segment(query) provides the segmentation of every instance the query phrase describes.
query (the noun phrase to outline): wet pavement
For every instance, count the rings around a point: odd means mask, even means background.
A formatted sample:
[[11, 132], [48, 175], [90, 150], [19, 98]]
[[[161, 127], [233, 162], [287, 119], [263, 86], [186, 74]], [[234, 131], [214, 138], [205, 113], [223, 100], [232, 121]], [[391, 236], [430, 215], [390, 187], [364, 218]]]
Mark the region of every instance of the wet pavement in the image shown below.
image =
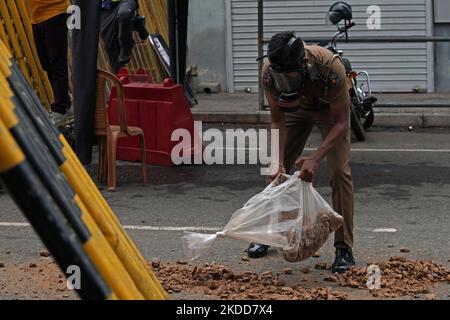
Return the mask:
[[[450, 214], [450, 130], [425, 130], [409, 132], [397, 129], [370, 132], [368, 141], [364, 143], [353, 143], [352, 163], [355, 191], [355, 257], [359, 266], [399, 256], [414, 260], [433, 260], [450, 270]], [[102, 192], [147, 259], [160, 258], [164, 263], [184, 259], [180, 239], [185, 229], [218, 231], [227, 223], [231, 215], [252, 196], [264, 189], [264, 178], [259, 173], [260, 167], [256, 165], [185, 166], [169, 168], [149, 166], [149, 184], [146, 188], [140, 184], [139, 165], [121, 162], [118, 169], [118, 188], [116, 193]], [[19, 287], [12, 284], [18, 278], [10, 276], [15, 269], [30, 263], [47, 264], [51, 259], [38, 256], [43, 249], [42, 244], [30, 227], [17, 224], [26, 222], [7, 194], [0, 193], [0, 262], [5, 265], [0, 271], [0, 299], [33, 298], [39, 299], [54, 298], [74, 298], [68, 293], [53, 295], [44, 290], [32, 289], [37, 293], [31, 294], [27, 289], [40, 281], [38, 271], [28, 278], [24, 276]], [[331, 263], [335, 254], [331, 239], [320, 251], [320, 257], [294, 264], [286, 262], [274, 250], [264, 259], [243, 261], [247, 244], [243, 242], [219, 239], [214, 245], [209, 254], [193, 264], [216, 262], [239, 271], [249, 270], [255, 272], [271, 271], [275, 274], [282, 274], [285, 267], [293, 268], [293, 274], [285, 277], [288, 283], [298, 284], [303, 278], [300, 269], [309, 266], [313, 271], [307, 275], [308, 281], [303, 283], [305, 287], [330, 286], [334, 288], [339, 285], [324, 282], [330, 271], [313, 270], [316, 263]], [[323, 163], [315, 185], [324, 198], [329, 201], [331, 194], [326, 175], [326, 164]], [[338, 288], [341, 292], [347, 292], [352, 299], [373, 299], [367, 290]], [[450, 284], [444, 284], [432, 289], [438, 299], [450, 299]], [[306, 148], [313, 149], [321, 139], [315, 132]], [[174, 294], [173, 298], [203, 298], [181, 294]], [[409, 252], [401, 253], [399, 248], [408, 248]], [[95, 165], [91, 169], [93, 176], [96, 169]]]

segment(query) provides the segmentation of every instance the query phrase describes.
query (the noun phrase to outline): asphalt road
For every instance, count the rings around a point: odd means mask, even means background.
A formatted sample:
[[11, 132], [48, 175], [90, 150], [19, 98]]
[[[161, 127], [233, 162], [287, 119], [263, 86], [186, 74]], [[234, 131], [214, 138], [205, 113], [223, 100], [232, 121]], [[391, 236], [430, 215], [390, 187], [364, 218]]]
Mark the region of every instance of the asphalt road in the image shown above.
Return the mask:
[[[355, 256], [359, 265], [385, 260], [392, 256], [404, 256], [411, 259], [433, 260], [450, 269], [450, 214], [450, 130], [441, 130], [413, 132], [393, 130], [371, 132], [366, 143], [353, 143], [352, 162], [355, 191]], [[185, 230], [204, 230], [208, 233], [220, 230], [228, 221], [230, 216], [252, 196], [264, 188], [264, 178], [259, 175], [259, 167], [254, 165], [187, 166], [173, 168], [149, 167], [150, 186], [140, 186], [139, 166], [121, 162], [118, 172], [118, 190], [115, 194], [104, 191], [104, 195], [147, 259], [158, 257], [167, 262], [184, 258], [180, 238]], [[26, 222], [7, 194], [0, 193], [0, 263], [7, 265], [21, 265], [46, 258], [38, 257], [43, 245], [30, 227], [19, 225]], [[280, 274], [285, 267], [299, 268], [321, 262], [332, 263], [334, 251], [331, 240], [321, 249], [321, 257], [294, 264], [283, 261], [273, 250], [267, 258], [246, 262], [242, 261], [247, 244], [243, 242], [221, 239], [216, 242], [208, 255], [195, 263], [215, 261], [238, 270], [269, 271]], [[23, 298], [49, 298], [43, 293], [26, 293], [26, 282], [34, 279], [25, 279], [24, 288], [1, 295], [0, 299]], [[314, 184], [323, 197], [331, 202], [326, 172], [325, 162]], [[437, 298], [450, 299], [450, 284], [436, 288]], [[310, 276], [318, 282], [310, 285], [320, 285], [325, 274], [314, 271]], [[307, 147], [313, 149], [321, 139], [314, 132]], [[0, 269], [0, 285], [7, 287], [8, 273]], [[351, 291], [350, 297], [365, 298], [365, 293]], [[400, 253], [400, 247], [408, 248], [410, 253]]]

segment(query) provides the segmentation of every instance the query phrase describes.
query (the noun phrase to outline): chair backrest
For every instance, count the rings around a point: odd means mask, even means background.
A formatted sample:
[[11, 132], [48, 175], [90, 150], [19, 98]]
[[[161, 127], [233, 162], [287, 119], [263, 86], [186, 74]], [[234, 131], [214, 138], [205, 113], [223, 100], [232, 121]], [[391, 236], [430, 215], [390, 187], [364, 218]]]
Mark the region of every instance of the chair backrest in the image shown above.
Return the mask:
[[96, 132], [106, 132], [109, 126], [109, 122], [108, 118], [106, 98], [106, 84], [109, 82], [116, 89], [118, 105], [117, 106], [119, 122], [121, 131], [127, 133], [128, 129], [126, 117], [125, 105], [124, 92], [122, 84], [118, 78], [113, 74], [109, 72], [102, 70], [97, 70], [97, 80], [96, 101], [95, 124], [95, 128]]

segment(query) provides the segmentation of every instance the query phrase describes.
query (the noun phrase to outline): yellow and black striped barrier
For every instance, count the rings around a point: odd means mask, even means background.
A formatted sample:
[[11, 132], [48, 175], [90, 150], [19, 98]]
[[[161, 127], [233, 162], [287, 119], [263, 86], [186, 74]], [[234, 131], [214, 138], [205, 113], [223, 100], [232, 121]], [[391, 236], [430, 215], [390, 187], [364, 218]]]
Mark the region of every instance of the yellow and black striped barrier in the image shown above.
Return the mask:
[[[80, 286], [78, 290], [80, 297], [87, 299], [106, 299], [112, 297], [112, 293], [84, 251], [83, 246], [83, 241], [88, 239], [79, 238], [71, 228], [36, 174], [19, 146], [13, 137], [1, 116], [0, 123], [0, 172], [3, 181], [14, 199], [52, 254], [63, 271], [72, 266], [76, 266], [81, 270]], [[2, 91], [1, 98], [2, 113], [6, 103]], [[11, 122], [20, 123], [14, 117], [10, 117]]]
[[[35, 93], [30, 87], [6, 48], [0, 41], [0, 119], [2, 123], [0, 141], [0, 173], [8, 190], [50, 250], [63, 270], [69, 265], [84, 263], [82, 270], [85, 276], [82, 288], [79, 292], [82, 298], [152, 299], [166, 299], [168, 296], [129, 236], [125, 233], [114, 214], [84, 169], [63, 137], [50, 122], [44, 109]], [[38, 201], [42, 196], [44, 200], [38, 212], [32, 201]], [[46, 218], [53, 221], [54, 225], [47, 227]], [[27, 188], [33, 188], [33, 193], [23, 191]], [[40, 195], [35, 200], [32, 195]], [[73, 242], [77, 242], [77, 248]]]

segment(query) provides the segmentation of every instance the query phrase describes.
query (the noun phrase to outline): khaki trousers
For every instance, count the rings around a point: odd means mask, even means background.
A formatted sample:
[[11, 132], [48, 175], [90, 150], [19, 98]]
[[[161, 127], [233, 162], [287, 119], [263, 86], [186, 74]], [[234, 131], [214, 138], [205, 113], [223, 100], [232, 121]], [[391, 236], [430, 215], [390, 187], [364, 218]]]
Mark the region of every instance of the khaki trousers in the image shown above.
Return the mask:
[[[347, 134], [327, 156], [329, 181], [332, 189], [332, 199], [334, 210], [344, 217], [344, 225], [335, 234], [335, 240], [334, 244], [336, 248], [353, 248], [353, 225], [354, 203], [354, 193], [352, 176], [349, 163], [351, 143], [351, 131], [349, 130]], [[301, 109], [293, 113], [286, 113], [285, 118], [287, 133], [285, 151], [285, 167], [288, 172], [292, 169], [296, 160], [303, 152], [305, 145], [314, 125], [318, 127], [324, 140], [334, 124], [334, 118], [329, 109], [317, 111], [312, 111]]]

